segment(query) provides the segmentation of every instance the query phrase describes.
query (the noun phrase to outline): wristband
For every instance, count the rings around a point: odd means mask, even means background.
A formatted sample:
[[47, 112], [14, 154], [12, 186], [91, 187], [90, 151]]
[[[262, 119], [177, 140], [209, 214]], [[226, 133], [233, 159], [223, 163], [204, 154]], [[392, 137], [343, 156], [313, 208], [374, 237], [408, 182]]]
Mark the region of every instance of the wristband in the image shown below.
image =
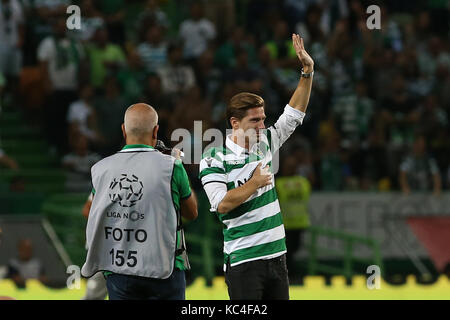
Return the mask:
[[302, 69], [301, 72], [301, 77], [306, 78], [311, 78], [314, 74], [314, 70], [309, 73], [304, 73]]

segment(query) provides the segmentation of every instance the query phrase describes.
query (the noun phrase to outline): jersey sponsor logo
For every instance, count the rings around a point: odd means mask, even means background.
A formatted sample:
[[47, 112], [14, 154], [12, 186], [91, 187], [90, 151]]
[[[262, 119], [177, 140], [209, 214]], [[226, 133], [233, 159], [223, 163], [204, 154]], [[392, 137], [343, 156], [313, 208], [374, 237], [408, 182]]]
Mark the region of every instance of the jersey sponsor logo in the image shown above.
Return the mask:
[[245, 178], [242, 180], [237, 180], [235, 183], [235, 187], [237, 184], [237, 187], [239, 187], [245, 184], [248, 180], [249, 179]]
[[235, 182], [235, 186], [238, 187], [242, 186], [243, 185], [249, 180], [251, 179], [256, 169], [255, 167], [253, 170], [251, 170], [247, 178], [239, 179], [238, 178]]
[[241, 159], [243, 160], [230, 160], [226, 161], [226, 164], [233, 165], [245, 164], [245, 159]]

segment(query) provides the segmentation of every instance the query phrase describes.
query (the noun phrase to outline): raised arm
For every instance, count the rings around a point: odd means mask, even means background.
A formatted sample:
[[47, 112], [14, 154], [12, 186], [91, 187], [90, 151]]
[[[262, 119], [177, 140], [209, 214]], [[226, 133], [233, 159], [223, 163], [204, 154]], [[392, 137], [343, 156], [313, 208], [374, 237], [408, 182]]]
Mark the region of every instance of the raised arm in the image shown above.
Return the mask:
[[290, 106], [300, 111], [305, 112], [307, 108], [309, 101], [312, 85], [314, 66], [314, 62], [313, 60], [306, 51], [304, 47], [303, 40], [299, 35], [293, 33], [292, 37], [292, 41], [297, 55], [303, 67], [302, 77], [300, 79], [296, 89], [293, 94], [289, 102]]

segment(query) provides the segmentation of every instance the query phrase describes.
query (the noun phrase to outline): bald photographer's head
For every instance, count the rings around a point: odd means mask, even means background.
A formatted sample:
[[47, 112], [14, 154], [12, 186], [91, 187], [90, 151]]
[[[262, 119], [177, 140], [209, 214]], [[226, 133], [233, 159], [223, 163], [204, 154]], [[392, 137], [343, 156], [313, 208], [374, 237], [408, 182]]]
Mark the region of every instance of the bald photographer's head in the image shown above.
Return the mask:
[[124, 116], [124, 122], [122, 125], [122, 131], [127, 145], [134, 144], [143, 144], [153, 146], [155, 146], [157, 141], [158, 121], [158, 115], [155, 109], [150, 105], [143, 103], [138, 103], [130, 106], [127, 109]]

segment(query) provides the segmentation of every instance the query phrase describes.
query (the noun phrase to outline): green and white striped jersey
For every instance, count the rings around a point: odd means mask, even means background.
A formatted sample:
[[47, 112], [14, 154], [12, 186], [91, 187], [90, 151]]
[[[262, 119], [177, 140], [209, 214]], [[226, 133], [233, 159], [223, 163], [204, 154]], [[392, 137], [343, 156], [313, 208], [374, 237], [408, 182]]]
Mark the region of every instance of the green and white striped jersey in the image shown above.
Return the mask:
[[263, 166], [269, 165], [273, 174], [273, 155], [289, 137], [298, 125], [302, 123], [305, 114], [287, 105], [283, 113], [274, 125], [268, 128], [261, 137], [259, 142], [254, 145], [248, 150], [236, 144], [227, 136], [224, 147], [212, 148], [205, 153], [200, 163], [200, 178], [211, 205], [211, 209], [223, 224], [224, 248], [224, 261], [225, 265], [229, 262], [231, 266], [254, 260], [274, 258], [286, 253], [285, 232], [273, 176], [271, 185], [260, 188], [243, 203], [226, 214], [217, 212], [218, 206], [225, 196], [226, 192], [245, 184], [250, 178], [257, 165], [261, 162]]

